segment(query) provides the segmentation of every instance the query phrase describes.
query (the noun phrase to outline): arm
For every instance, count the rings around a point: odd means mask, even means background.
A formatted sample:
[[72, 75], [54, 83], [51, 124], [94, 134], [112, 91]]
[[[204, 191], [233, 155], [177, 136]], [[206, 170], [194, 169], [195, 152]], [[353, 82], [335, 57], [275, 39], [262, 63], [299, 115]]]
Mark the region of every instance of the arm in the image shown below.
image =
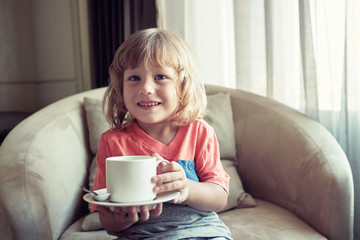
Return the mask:
[[[227, 203], [227, 197], [228, 195], [224, 189], [218, 185], [213, 183], [203, 182], [196, 182], [188, 179], [189, 185], [189, 194], [188, 198], [185, 202], [190, 206], [199, 210], [206, 211], [219, 211], [225, 207]], [[216, 199], [216, 201], [213, 200]]]

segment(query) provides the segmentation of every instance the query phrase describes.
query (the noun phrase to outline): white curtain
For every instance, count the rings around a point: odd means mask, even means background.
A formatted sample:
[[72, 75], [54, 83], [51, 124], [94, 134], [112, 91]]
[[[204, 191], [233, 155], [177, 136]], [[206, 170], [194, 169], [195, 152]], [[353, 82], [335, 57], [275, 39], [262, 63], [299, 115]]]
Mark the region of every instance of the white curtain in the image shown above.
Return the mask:
[[217, 85], [220, 84], [229, 87], [236, 88], [235, 56], [235, 49], [234, 26], [233, 14], [228, 14], [233, 11], [233, 5], [232, 0], [198, 0], [194, 1], [188, 0], [179, 0], [171, 1], [161, 0], [156, 2], [158, 10], [158, 26], [164, 28], [173, 30], [177, 32], [184, 38], [191, 48], [193, 54], [197, 63], [199, 74], [202, 80], [206, 83]]
[[[206, 83], [241, 89], [272, 98], [301, 111], [322, 124], [335, 136], [347, 155], [353, 172], [355, 191], [355, 226], [360, 226], [360, 96], [360, 0], [301, 0], [297, 1], [277, 0], [157, 0], [158, 14], [158, 26], [176, 31], [181, 34], [191, 47], [199, 65], [199, 76]], [[360, 227], [354, 227], [354, 238], [360, 240]]]

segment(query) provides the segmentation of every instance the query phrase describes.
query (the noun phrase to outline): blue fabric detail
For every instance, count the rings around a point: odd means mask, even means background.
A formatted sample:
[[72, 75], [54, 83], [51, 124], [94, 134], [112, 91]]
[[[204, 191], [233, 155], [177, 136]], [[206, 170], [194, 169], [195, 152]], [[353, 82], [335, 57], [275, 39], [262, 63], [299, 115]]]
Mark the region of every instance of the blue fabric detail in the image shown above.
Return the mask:
[[199, 179], [196, 173], [195, 168], [195, 162], [190, 160], [184, 160], [178, 159], [177, 161], [183, 168], [186, 174], [186, 176], [187, 178], [197, 182], [199, 182]]

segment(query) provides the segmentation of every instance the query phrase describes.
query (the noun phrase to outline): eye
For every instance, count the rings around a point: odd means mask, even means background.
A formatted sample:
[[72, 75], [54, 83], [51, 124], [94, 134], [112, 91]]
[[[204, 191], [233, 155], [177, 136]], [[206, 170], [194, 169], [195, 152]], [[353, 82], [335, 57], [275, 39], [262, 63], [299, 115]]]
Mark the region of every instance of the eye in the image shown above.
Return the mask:
[[168, 78], [165, 76], [165, 75], [159, 74], [155, 76], [155, 80], [163, 80]]
[[140, 79], [140, 77], [136, 75], [132, 75], [134, 76], [131, 76], [127, 79], [130, 81], [139, 81]]

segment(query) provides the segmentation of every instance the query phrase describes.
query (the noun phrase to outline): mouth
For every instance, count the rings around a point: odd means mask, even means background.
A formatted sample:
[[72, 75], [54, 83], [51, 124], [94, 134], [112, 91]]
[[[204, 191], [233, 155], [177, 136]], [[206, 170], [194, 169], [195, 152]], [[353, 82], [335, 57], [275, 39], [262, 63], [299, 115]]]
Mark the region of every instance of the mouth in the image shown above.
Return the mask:
[[159, 102], [141, 102], [137, 103], [138, 106], [145, 107], [151, 107], [156, 106], [162, 104]]

